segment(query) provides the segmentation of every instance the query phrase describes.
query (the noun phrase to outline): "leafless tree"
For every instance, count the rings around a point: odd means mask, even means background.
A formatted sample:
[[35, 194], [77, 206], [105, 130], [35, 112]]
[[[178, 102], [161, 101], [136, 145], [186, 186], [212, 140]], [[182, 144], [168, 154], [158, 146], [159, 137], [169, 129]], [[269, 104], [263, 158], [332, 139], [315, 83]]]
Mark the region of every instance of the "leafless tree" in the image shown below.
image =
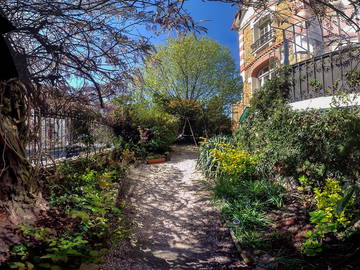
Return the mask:
[[[76, 82], [81, 82], [94, 87], [87, 87], [82, 89], [95, 91], [102, 105], [103, 98], [127, 87], [127, 81], [134, 69], [134, 65], [140, 60], [142, 56], [150, 47], [148, 38], [144, 36], [144, 31], [152, 29], [159, 32], [165, 29], [174, 29], [180, 31], [196, 27], [190, 17], [182, 10], [183, 2], [175, 0], [164, 1], [154, 0], [51, 0], [1, 0], [0, 11], [17, 28], [7, 38], [12, 50], [21, 79], [29, 79], [39, 85], [44, 84], [60, 87]], [[107, 85], [106, 92], [102, 90], [101, 85]]]

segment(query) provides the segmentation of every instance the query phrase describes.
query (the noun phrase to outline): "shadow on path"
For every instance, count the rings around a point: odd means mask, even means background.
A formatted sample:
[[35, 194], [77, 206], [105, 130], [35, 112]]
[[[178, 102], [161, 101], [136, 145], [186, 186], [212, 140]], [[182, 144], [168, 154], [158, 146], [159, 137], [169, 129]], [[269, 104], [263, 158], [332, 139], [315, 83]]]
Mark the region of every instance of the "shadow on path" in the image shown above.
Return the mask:
[[209, 195], [200, 182], [204, 180], [201, 174], [195, 169], [197, 154], [196, 148], [185, 146], [176, 146], [171, 161], [162, 164], [148, 165], [144, 164], [133, 170], [129, 176], [129, 184], [125, 199], [129, 205], [125, 214], [128, 219], [132, 221], [132, 234], [129, 239], [116, 246], [106, 258], [107, 263], [100, 268], [104, 270], [117, 269], [127, 269], [132, 270], [141, 269], [247, 269], [241, 261], [235, 248], [230, 239], [227, 229], [222, 226], [220, 222], [219, 214], [211, 204]]

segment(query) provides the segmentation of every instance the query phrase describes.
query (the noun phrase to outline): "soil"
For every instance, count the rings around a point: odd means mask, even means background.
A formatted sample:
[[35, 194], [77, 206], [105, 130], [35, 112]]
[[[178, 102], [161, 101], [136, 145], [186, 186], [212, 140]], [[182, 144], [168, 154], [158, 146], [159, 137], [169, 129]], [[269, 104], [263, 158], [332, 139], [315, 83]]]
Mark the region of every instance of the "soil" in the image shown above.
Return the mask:
[[127, 206], [124, 214], [131, 223], [131, 237], [114, 247], [106, 257], [106, 264], [99, 268], [103, 270], [125, 269], [129, 270], [164, 269], [248, 269], [240, 257], [230, 237], [228, 229], [222, 224], [219, 212], [211, 203], [211, 198], [203, 183], [204, 179], [200, 172], [196, 170], [197, 148], [189, 146], [176, 146], [169, 162], [151, 165], [143, 164], [132, 170], [128, 177], [125, 199]]

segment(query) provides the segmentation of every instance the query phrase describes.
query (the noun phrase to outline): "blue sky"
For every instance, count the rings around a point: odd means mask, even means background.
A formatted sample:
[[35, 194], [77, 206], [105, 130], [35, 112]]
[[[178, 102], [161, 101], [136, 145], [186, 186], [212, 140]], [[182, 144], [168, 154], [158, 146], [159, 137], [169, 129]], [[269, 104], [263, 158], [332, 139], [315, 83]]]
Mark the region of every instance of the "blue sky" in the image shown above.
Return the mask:
[[[232, 56], [238, 68], [239, 66], [239, 56], [238, 41], [237, 32], [230, 29], [237, 9], [236, 7], [231, 5], [218, 2], [203, 2], [200, 0], [187, 0], [184, 5], [185, 8], [190, 14], [193, 18], [195, 22], [200, 22], [202, 19], [207, 21], [199, 23], [208, 29], [207, 33], [202, 33], [202, 35], [205, 35], [212, 39], [217, 41], [224, 46], [230, 48]], [[152, 38], [152, 42], [156, 45], [160, 45], [165, 43], [167, 35], [162, 35], [157, 37]]]
[[[217, 41], [224, 46], [230, 49], [232, 56], [237, 67], [239, 68], [239, 52], [237, 31], [232, 30], [230, 29], [237, 10], [237, 7], [218, 2], [204, 2], [200, 0], [185, 0], [184, 7], [193, 18], [195, 22], [199, 22], [200, 25], [205, 27], [208, 29], [206, 33], [201, 33], [201, 35], [205, 35], [212, 39]], [[165, 34], [157, 36], [150, 31], [147, 31], [145, 26], [138, 26], [138, 34], [148, 36], [146, 37], [151, 37], [151, 42], [155, 45], [161, 45], [165, 43], [170, 34]], [[82, 84], [82, 79], [79, 83]]]

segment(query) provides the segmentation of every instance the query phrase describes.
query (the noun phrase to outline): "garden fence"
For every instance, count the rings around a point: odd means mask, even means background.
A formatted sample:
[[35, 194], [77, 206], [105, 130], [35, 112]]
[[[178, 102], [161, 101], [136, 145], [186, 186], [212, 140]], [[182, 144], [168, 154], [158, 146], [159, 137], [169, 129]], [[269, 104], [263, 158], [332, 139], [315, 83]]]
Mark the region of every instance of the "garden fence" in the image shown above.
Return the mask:
[[96, 120], [73, 115], [42, 113], [34, 113], [29, 116], [28, 122], [29, 132], [26, 147], [26, 155], [32, 164], [45, 166], [64, 159], [73, 158], [82, 155], [87, 155], [99, 152], [111, 147], [111, 143], [113, 136], [112, 129], [108, 126]]
[[281, 50], [277, 53], [282, 57], [281, 62], [285, 64], [290, 64], [292, 68], [291, 79], [293, 84], [293, 88], [290, 94], [290, 100], [294, 102], [318, 97], [331, 96], [340, 92], [347, 92], [351, 93], [355, 90], [351, 82], [351, 74], [358, 76], [360, 69], [360, 52], [359, 37], [356, 30], [353, 26], [348, 24], [340, 15], [336, 13], [325, 19], [320, 21], [315, 17], [292, 24], [287, 28], [283, 29], [283, 46], [275, 50]]

